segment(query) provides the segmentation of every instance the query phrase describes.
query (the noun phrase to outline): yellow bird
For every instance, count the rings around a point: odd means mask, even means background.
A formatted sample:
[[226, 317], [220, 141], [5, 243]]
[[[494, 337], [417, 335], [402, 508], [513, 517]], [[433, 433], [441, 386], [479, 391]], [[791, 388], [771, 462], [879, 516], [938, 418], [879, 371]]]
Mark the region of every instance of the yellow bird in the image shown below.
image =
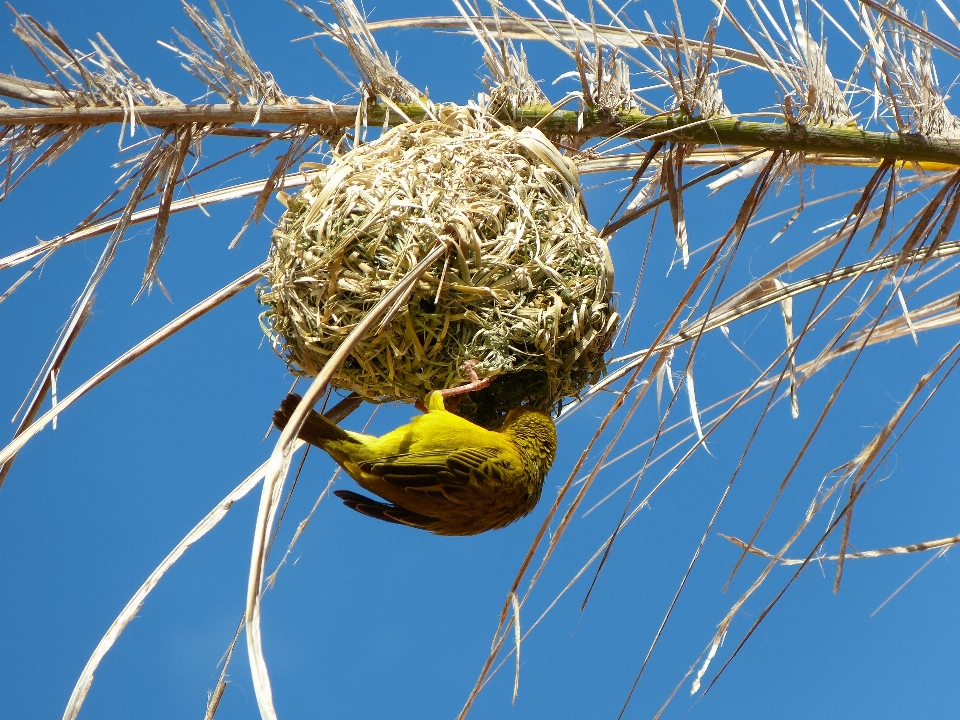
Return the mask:
[[[539, 500], [546, 475], [556, 456], [557, 438], [554, 422], [546, 413], [530, 407], [512, 408], [499, 431], [489, 431], [446, 410], [442, 393], [434, 390], [425, 397], [426, 413], [380, 437], [346, 431], [312, 410], [299, 434], [302, 439], [326, 451], [363, 488], [387, 501], [381, 502], [350, 491], [334, 492], [348, 507], [378, 519], [428, 530], [438, 535], [472, 535], [506, 526], [531, 512]], [[273, 417], [276, 427], [284, 428], [301, 398], [293, 393], [287, 396]]]

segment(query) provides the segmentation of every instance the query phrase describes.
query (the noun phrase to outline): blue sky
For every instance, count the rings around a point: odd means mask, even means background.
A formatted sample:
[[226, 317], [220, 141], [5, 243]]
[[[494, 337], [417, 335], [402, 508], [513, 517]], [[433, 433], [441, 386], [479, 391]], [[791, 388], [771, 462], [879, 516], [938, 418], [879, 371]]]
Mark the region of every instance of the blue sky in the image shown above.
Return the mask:
[[[82, 667], [111, 621], [155, 566], [199, 519], [270, 454], [276, 435], [263, 439], [291, 377], [262, 336], [255, 293], [250, 289], [179, 333], [77, 402], [21, 451], [0, 495], [0, 718], [59, 717]], [[263, 601], [264, 644], [280, 717], [451, 718], [460, 710], [485, 660], [506, 592], [550, 505], [611, 401], [602, 397], [559, 425], [560, 451], [536, 512], [508, 528], [472, 538], [444, 538], [363, 518], [332, 499], [323, 501]], [[951, 552], [933, 562], [875, 615], [873, 611], [930, 558], [929, 554], [847, 562], [840, 594], [832, 594], [834, 563], [810, 567], [797, 579], [708, 694], [690, 696], [688, 679], [662, 717], [951, 717], [957, 715], [958, 576]], [[756, 422], [763, 400], [750, 404], [693, 457], [621, 534], [584, 613], [579, 610], [593, 567], [555, 606], [523, 644], [519, 696], [512, 706], [513, 658], [480, 694], [470, 718], [615, 717]], [[217, 528], [187, 552], [159, 585], [101, 665], [80, 717], [127, 718], [201, 717], [242, 610], [258, 491], [236, 504]], [[59, 375], [61, 396], [176, 315], [264, 260], [280, 203], [231, 250], [227, 247], [251, 208], [244, 200], [173, 217], [159, 274], [173, 301], [156, 291], [134, 304], [153, 228], [131, 230], [98, 291], [93, 315]], [[721, 591], [739, 552], [717, 532], [748, 539], [848, 363], [839, 361], [802, 386], [797, 421], [781, 401], [764, 423], [624, 717], [651, 718], [705, 649], [722, 617], [764, 565], [751, 557], [727, 593]], [[956, 381], [951, 376], [895, 450], [857, 506], [850, 542], [861, 551], [956, 535]], [[775, 551], [795, 527], [824, 476], [859, 452], [958, 336], [950, 327], [867, 349], [758, 543]], [[0, 307], [0, 414], [13, 418], [103, 247], [102, 237], [63, 248]], [[0, 257], [70, 230], [115, 187], [118, 127], [89, 134], [52, 166], [35, 172], [0, 205]], [[139, 17], [123, 2], [60, 3], [22, 0], [15, 8], [54, 25], [74, 48], [100, 31], [133, 69], [189, 103], [204, 91], [157, 42], [190, 27], [178, 2], [159, 0]], [[289, 43], [314, 28], [280, 1], [230, 5], [248, 50], [288, 94], [351, 101], [348, 91], [307, 43]], [[468, 38], [413, 30], [377, 35], [406, 77], [436, 100], [465, 101], [482, 88], [480, 51]], [[640, 467], [638, 452], [600, 474], [520, 617], [525, 631], [610, 534], [624, 506], [623, 491], [585, 517], [583, 513]], [[658, 224], [626, 352], [644, 347], [660, 328], [694, 271], [669, 268], [675, 250], [664, 212]], [[812, 208], [773, 246], [771, 223], [748, 233], [728, 282], [736, 288], [809, 243], [817, 228], [847, 212], [850, 198]], [[702, 342], [694, 364], [701, 408], [749, 385], [757, 370], [716, 332]], [[686, 200], [694, 248], [725, 232], [748, 186], [736, 184], [712, 198], [693, 190]], [[269, 572], [330, 477], [334, 463], [317, 450], [310, 453], [282, 525]], [[730, 337], [762, 367], [784, 348], [780, 312], [772, 308], [730, 325]], [[621, 311], [629, 305], [648, 226], [637, 223], [611, 240]], [[242, 642], [234, 656], [218, 718], [256, 718], [257, 709]], [[780, 567], [737, 616], [708, 680], [794, 571]], [[195, 192], [266, 176], [276, 150], [212, 173]], [[555, 51], [527, 42], [534, 72], [555, 99], [574, 85], [549, 85], [568, 66]], [[591, 219], [601, 225], [620, 199], [612, 177], [584, 176]], [[778, 102], [772, 90], [734, 75], [724, 95], [734, 112]], [[0, 71], [43, 80], [41, 69], [11, 34], [0, 39]], [[819, 196], [863, 185], [869, 170], [819, 168], [812, 192]], [[651, 392], [613, 455], [647, 438], [656, 429], [657, 407]], [[445, 1], [368, 8], [373, 18], [455, 13]], [[370, 428], [379, 433], [408, 419], [412, 409], [384, 406]], [[827, 525], [824, 515], [789, 553], [804, 556]], [[845, 300], [815, 335], [832, 333], [855, 305]], [[770, 213], [796, 203], [795, 182], [763, 208]], [[670, 20], [665, 4], [640, 5], [631, 15]], [[651, 468], [638, 493], [643, 496], [670, 466], [665, 462]], [[709, 18], [689, 10], [687, 32], [699, 37]], [[204, 148], [207, 160], [236, 146], [213, 140]], [[24, 269], [2, 270], [2, 293]], [[324, 52], [347, 68], [345, 54], [326, 43]], [[806, 318], [811, 300], [799, 299], [794, 314]], [[359, 429], [369, 412], [362, 410], [346, 424]], [[809, 360], [819, 340], [814, 338], [799, 360]], [[866, 237], [853, 261], [866, 258]]]

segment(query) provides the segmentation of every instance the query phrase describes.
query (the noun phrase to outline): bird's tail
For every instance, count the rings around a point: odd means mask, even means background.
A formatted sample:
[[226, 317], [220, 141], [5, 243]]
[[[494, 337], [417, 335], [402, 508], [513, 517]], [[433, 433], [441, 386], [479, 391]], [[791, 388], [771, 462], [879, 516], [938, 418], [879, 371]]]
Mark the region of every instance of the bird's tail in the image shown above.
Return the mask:
[[[299, 433], [299, 437], [309, 443], [322, 448], [327, 443], [331, 441], [340, 441], [357, 442], [356, 440], [334, 423], [328, 420], [317, 412], [311, 410], [308, 415]], [[301, 400], [299, 395], [291, 393], [284, 398], [278, 410], [274, 412], [273, 419], [274, 424], [281, 430], [286, 426]]]

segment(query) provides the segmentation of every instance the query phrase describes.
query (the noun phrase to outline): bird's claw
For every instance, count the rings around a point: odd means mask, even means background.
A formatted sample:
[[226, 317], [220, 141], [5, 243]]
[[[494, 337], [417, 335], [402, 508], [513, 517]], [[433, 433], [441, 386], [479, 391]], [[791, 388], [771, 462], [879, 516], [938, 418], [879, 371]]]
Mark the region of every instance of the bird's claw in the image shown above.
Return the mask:
[[[445, 400], [448, 398], [455, 398], [452, 402], [448, 404], [448, 409], [455, 409], [462, 398], [460, 396], [472, 392], [484, 389], [490, 385], [493, 379], [492, 377], [483, 378], [479, 378], [474, 369], [476, 362], [475, 360], [466, 360], [463, 367], [471, 381], [459, 386], [438, 391]], [[418, 400], [415, 404], [415, 407], [423, 412], [428, 411], [422, 401]]]

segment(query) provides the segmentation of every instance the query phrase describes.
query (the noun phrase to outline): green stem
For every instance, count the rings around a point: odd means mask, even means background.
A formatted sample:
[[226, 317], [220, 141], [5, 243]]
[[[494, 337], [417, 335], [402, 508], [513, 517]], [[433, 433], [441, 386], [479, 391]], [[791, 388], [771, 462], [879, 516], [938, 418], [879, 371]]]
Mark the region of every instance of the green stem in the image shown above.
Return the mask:
[[[727, 117], [706, 121], [675, 115], [647, 115], [635, 110], [617, 113], [600, 113], [595, 111], [555, 110], [548, 105], [523, 107], [511, 114], [503, 114], [498, 118], [519, 127], [536, 126], [550, 135], [572, 135], [584, 138], [612, 136], [639, 139], [655, 136], [659, 139], [697, 144], [775, 149], [779, 148], [812, 156], [829, 155], [872, 160], [890, 158], [906, 162], [920, 162], [960, 165], [960, 141], [940, 136], [866, 131], [849, 127], [809, 126], [779, 122], [749, 122]], [[228, 125], [243, 123], [350, 127], [355, 124], [359, 107], [329, 104], [268, 106], [234, 105], [171, 105], [165, 106], [142, 106], [135, 109], [137, 122], [156, 127], [167, 127], [188, 123], [211, 123]], [[88, 107], [74, 108], [27, 107], [23, 108], [0, 108], [0, 126], [37, 125], [99, 125], [129, 121], [127, 107]], [[369, 126], [403, 124], [404, 119], [383, 105], [369, 105], [366, 111], [366, 121]], [[397, 104], [398, 108], [413, 122], [425, 120], [427, 111], [419, 104]]]

